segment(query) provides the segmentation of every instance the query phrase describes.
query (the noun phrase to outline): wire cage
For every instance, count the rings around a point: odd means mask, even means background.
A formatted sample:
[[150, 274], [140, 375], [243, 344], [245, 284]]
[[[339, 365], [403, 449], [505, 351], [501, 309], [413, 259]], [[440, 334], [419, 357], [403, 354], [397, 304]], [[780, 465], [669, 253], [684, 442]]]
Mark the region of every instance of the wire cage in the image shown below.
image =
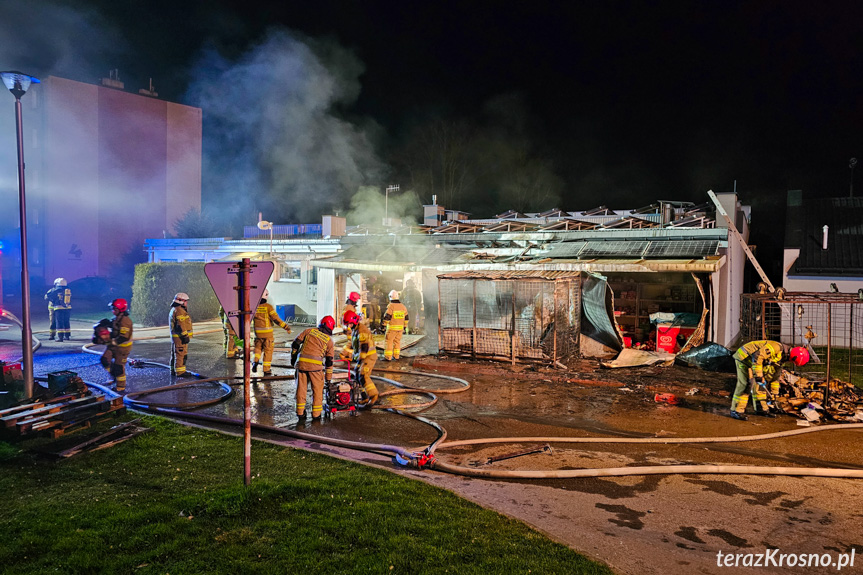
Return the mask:
[[781, 296], [775, 294], [743, 294], [741, 310], [741, 332], [744, 342], [755, 340], [775, 340], [789, 345], [808, 347], [811, 361], [800, 369], [809, 379], [821, 381], [836, 379], [863, 387], [863, 302], [857, 294], [804, 292], [788, 292]]
[[553, 362], [575, 356], [579, 353], [581, 282], [580, 274], [573, 272], [462, 272], [438, 276], [439, 284], [439, 349], [444, 353], [506, 361]]

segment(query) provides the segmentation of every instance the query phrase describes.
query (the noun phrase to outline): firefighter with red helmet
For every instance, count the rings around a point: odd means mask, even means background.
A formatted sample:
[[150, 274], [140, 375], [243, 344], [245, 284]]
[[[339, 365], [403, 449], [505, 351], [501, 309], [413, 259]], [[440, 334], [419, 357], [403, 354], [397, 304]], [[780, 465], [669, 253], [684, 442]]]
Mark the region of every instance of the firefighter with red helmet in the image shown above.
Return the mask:
[[313, 392], [312, 415], [313, 419], [320, 419], [323, 408], [323, 386], [332, 379], [334, 356], [334, 346], [332, 334], [336, 322], [332, 316], [325, 316], [317, 328], [308, 328], [298, 335], [292, 343], [291, 365], [295, 367], [297, 384], [296, 397], [296, 412], [299, 420], [304, 420], [307, 415], [306, 409], [307, 387], [310, 382]]
[[126, 386], [126, 374], [125, 367], [132, 348], [133, 336], [133, 323], [129, 315], [127, 299], [119, 298], [111, 301], [109, 305], [113, 312], [114, 318], [110, 324], [110, 333], [102, 336], [107, 336], [106, 349], [100, 358], [100, 362], [107, 372], [112, 376], [118, 392], [124, 391]]
[[350, 353], [352, 357], [355, 380], [363, 383], [365, 393], [368, 399], [361, 406], [370, 407], [377, 402], [379, 393], [371, 377], [371, 373], [377, 360], [377, 354], [372, 333], [368, 326], [362, 322], [357, 314], [349, 310], [344, 313], [342, 321], [343, 325], [350, 330], [350, 345], [345, 347], [344, 352]]
[[278, 325], [289, 333], [291, 329], [278, 315], [273, 306], [268, 301], [269, 293], [266, 288], [253, 318], [253, 323], [255, 332], [254, 355], [252, 370], [256, 370], [259, 363], [263, 358], [263, 376], [272, 376], [271, 368], [274, 344], [273, 324]]
[[776, 341], [764, 340], [757, 340], [746, 343], [735, 352], [734, 357], [737, 369], [737, 383], [732, 400], [731, 409], [731, 417], [740, 420], [746, 420], [745, 410], [749, 399], [749, 391], [753, 397], [753, 406], [756, 415], [774, 417], [767, 404], [768, 395], [766, 385], [770, 384], [771, 396], [779, 393], [779, 376], [781, 372], [781, 364], [788, 361], [799, 367], [805, 365], [809, 360], [809, 351], [803, 347], [791, 347]]
[[408, 328], [409, 316], [406, 306], [399, 301], [399, 292], [395, 290], [391, 290], [388, 295], [390, 302], [382, 319], [382, 324], [386, 328], [384, 361], [389, 361], [398, 360], [400, 355], [400, 345], [403, 332]]
[[171, 359], [170, 366], [172, 375], [182, 377], [188, 376], [186, 362], [189, 342], [193, 335], [193, 325], [187, 309], [189, 297], [186, 293], [181, 292], [176, 294], [170, 308], [168, 320], [172, 341]]
[[359, 310], [359, 304], [361, 297], [358, 292], [350, 292], [340, 313], [339, 317], [344, 317], [345, 312], [350, 311], [361, 316], [361, 312]]

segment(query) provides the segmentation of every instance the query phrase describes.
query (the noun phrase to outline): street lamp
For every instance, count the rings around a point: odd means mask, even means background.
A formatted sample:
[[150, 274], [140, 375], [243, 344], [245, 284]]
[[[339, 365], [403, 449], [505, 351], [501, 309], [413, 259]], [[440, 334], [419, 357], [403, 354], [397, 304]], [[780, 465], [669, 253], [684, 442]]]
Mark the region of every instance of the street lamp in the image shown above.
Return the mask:
[[18, 164], [19, 208], [21, 255], [22, 323], [22, 357], [25, 386], [25, 398], [32, 398], [34, 391], [32, 335], [30, 319], [30, 294], [26, 221], [25, 182], [23, 148], [22, 107], [20, 99], [26, 92], [32, 83], [40, 83], [37, 78], [15, 71], [0, 72], [3, 82], [13, 95], [15, 100]]
[[849, 160], [849, 167], [851, 172], [850, 189], [850, 193], [849, 197], [853, 197], [853, 175], [854, 169], [857, 163], [857, 159], [853, 157]]

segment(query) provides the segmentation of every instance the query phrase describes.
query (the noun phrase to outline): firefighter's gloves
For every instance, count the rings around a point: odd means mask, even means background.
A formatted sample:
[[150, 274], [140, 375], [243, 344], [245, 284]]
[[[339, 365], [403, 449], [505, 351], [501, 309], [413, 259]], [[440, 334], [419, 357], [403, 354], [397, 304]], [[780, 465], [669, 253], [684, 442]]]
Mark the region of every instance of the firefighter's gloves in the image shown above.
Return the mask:
[[182, 344], [188, 344], [190, 341], [190, 339], [188, 335], [183, 335], [182, 333], [179, 337]]
[[287, 325], [286, 324], [284, 328], [287, 333], [291, 333], [291, 329], [290, 326]]
[[292, 367], [296, 365], [299, 353], [298, 350], [292, 350], [291, 354], [290, 363]]

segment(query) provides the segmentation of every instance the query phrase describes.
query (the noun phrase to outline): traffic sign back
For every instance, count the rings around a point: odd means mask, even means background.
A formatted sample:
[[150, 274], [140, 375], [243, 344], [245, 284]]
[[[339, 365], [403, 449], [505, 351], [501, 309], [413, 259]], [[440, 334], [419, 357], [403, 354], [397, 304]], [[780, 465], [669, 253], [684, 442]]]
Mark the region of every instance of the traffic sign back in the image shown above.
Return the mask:
[[[241, 310], [242, 292], [238, 289], [240, 272], [240, 262], [212, 262], [205, 264], [205, 273], [221, 305], [226, 312], [236, 312]], [[250, 290], [249, 295], [249, 303], [250, 311], [255, 312], [274, 269], [274, 263], [269, 261], [250, 262], [249, 277]], [[230, 323], [237, 335], [242, 334], [241, 325], [242, 321], [240, 316], [227, 314]]]

